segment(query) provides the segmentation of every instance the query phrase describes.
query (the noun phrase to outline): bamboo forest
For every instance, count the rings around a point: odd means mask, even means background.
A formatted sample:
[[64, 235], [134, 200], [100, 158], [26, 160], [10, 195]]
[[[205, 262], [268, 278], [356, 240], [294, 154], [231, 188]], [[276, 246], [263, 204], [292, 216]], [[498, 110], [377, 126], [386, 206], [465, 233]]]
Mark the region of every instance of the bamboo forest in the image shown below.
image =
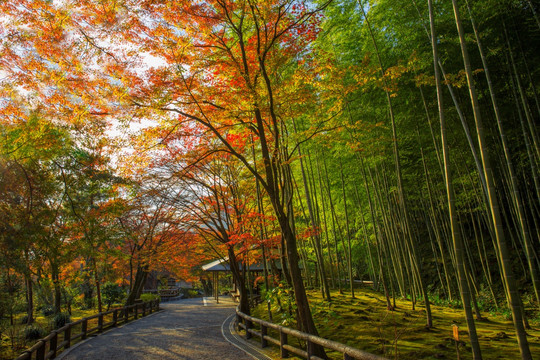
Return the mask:
[[[98, 333], [112, 310], [114, 326], [131, 305], [144, 316], [157, 299], [210, 299], [237, 302], [226, 309], [308, 334], [296, 340], [290, 335], [268, 358], [283, 358], [294, 345], [309, 359], [361, 359], [325, 347], [308, 336], [335, 341], [382, 359], [540, 359], [540, 1], [525, 0], [0, 0], [0, 359], [48, 359], [56, 356], [58, 346], [70, 347], [70, 332], [90, 332], [92, 315], [99, 316]], [[249, 338], [251, 322], [236, 322], [240, 334]], [[189, 300], [173, 300], [161, 310], [166, 315], [172, 306]], [[266, 326], [257, 333], [265, 347]], [[51, 351], [32, 350], [37, 341]]]

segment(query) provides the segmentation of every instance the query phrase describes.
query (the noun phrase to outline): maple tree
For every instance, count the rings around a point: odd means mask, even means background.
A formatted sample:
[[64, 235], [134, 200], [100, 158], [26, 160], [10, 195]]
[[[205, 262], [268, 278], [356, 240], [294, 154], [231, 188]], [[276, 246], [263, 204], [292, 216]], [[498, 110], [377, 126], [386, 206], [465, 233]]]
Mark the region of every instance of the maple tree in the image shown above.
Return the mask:
[[[298, 308], [299, 324], [304, 331], [316, 334], [300, 272], [295, 233], [291, 225], [292, 218], [291, 201], [293, 194], [289, 163], [296, 148], [289, 148], [287, 140], [283, 135], [294, 113], [287, 103], [296, 104], [307, 99], [298, 99], [305, 82], [295, 83], [294, 71], [297, 67], [307, 71], [310, 64], [303, 64], [300, 55], [309, 55], [309, 44], [317, 34], [318, 13], [327, 5], [315, 7], [304, 1], [228, 2], [215, 1], [198, 4], [179, 2], [167, 6], [152, 3], [144, 4], [130, 24], [129, 31], [124, 31], [126, 41], [146, 49], [148, 53], [163, 60], [167, 65], [147, 70], [144, 77], [136, 77], [133, 71], [123, 73], [127, 82], [131, 105], [149, 116], [151, 110], [176, 114], [174, 129], [180, 125], [183, 132], [197, 128], [218, 141], [213, 146], [203, 150], [202, 158], [216, 152], [228, 153], [237, 158], [261, 184], [270, 200], [284, 239], [291, 279]], [[256, 139], [256, 162], [250, 161], [244, 150], [249, 133]], [[325, 119], [311, 126], [311, 136], [320, 131]]]

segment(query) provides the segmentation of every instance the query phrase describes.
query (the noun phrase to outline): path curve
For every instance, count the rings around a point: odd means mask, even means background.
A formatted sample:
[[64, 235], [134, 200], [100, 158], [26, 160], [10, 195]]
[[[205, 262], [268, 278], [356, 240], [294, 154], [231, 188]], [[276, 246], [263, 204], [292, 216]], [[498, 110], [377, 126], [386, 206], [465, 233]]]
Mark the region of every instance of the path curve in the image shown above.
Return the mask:
[[250, 360], [254, 358], [268, 359], [252, 350], [248, 355], [243, 348], [242, 342], [233, 344], [224, 337], [231, 336], [229, 322], [225, 322], [234, 314], [234, 305], [230, 303], [217, 305], [212, 301], [204, 301], [200, 298], [181, 300], [160, 304], [164, 310], [107, 332], [77, 345], [58, 356], [63, 360], [88, 360], [92, 359], [131, 360], [179, 360], [206, 360], [219, 359]]

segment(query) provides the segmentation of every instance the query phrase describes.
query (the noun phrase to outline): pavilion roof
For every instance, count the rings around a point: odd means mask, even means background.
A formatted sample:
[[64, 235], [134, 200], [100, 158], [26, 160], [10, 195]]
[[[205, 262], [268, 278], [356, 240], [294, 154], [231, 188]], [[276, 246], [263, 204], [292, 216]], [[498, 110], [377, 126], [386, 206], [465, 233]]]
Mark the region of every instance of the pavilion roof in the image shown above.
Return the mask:
[[[219, 271], [221, 272], [230, 271], [230, 265], [228, 261], [228, 257], [218, 259], [202, 266], [203, 271]], [[262, 263], [258, 262], [250, 265], [247, 270], [252, 271], [263, 271], [264, 267]], [[278, 261], [276, 265], [278, 269], [281, 269], [281, 265]], [[242, 269], [242, 263], [240, 263], [240, 269]]]

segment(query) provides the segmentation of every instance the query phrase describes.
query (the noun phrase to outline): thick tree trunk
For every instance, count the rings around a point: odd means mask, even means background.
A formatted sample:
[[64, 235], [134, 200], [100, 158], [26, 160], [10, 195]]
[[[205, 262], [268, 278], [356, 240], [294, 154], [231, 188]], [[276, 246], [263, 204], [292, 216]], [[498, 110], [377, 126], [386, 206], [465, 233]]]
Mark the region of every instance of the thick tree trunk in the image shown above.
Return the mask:
[[242, 273], [242, 270], [240, 269], [238, 261], [234, 252], [234, 247], [228, 247], [228, 252], [229, 264], [233, 278], [234, 283], [235, 281], [236, 286], [240, 293], [240, 311], [246, 314], [250, 315], [249, 296], [246, 287], [246, 280]]
[[[282, 209], [278, 208], [275, 209], [278, 216], [278, 219], [286, 247], [287, 261], [288, 264], [297, 307], [298, 323], [301, 330], [310, 334], [318, 336], [318, 332], [315, 326], [312, 316], [303, 281], [301, 275], [301, 270], [299, 264], [299, 256], [297, 251], [296, 238], [295, 234], [293, 233], [287, 216]], [[314, 346], [314, 351], [313, 355], [323, 358], [326, 358], [324, 348], [320, 346]]]
[[126, 305], [133, 305], [136, 299], [139, 299], [144, 287], [144, 282], [145, 284], [148, 274], [149, 265], [138, 265], [135, 277], [135, 281], [133, 282], [133, 286], [128, 297], [126, 301]]

